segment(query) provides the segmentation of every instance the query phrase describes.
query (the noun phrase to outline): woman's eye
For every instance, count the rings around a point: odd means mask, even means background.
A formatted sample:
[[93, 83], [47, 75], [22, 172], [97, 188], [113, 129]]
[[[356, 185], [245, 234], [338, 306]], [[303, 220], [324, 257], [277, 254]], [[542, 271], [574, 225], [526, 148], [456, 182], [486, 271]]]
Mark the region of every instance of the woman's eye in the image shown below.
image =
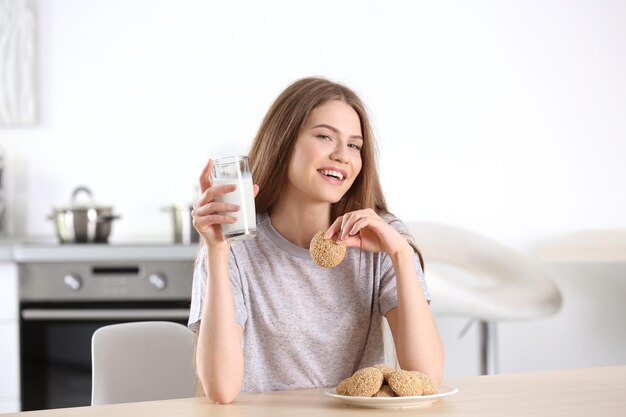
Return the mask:
[[318, 135], [318, 137], [324, 140], [329, 140], [329, 141], [333, 139], [331, 137], [327, 135], [321, 134], [322, 135]]
[[361, 147], [355, 144], [349, 144], [348, 146], [352, 148], [360, 151], [361, 149]]

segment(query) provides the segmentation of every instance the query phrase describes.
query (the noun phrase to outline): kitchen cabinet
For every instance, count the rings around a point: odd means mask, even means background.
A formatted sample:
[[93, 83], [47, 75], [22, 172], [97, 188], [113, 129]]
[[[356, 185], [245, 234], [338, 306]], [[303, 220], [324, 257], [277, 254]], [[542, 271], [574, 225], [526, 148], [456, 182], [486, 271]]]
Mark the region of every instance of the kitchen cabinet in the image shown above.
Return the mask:
[[11, 262], [0, 262], [0, 341], [0, 368], [2, 375], [0, 375], [0, 413], [7, 412], [15, 412], [20, 410], [19, 375], [19, 338], [18, 315], [18, 287], [17, 266]]

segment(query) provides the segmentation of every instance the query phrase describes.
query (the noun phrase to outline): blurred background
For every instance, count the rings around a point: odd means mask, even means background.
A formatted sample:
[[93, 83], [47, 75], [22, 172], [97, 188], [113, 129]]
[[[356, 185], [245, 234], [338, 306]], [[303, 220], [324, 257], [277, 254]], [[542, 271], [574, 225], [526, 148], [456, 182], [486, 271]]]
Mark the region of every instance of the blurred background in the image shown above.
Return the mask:
[[[556, 316], [534, 321], [500, 325], [500, 370], [506, 372], [626, 363], [626, 270], [624, 262], [565, 262], [540, 256], [543, 244], [583, 231], [624, 231], [626, 222], [626, 1], [399, 1], [319, 0], [315, 2], [267, 1], [76, 0], [24, 2], [34, 15], [34, 103], [32, 121], [6, 122], [0, 128], [0, 145], [4, 162], [2, 178], [6, 239], [54, 238], [54, 224], [46, 218], [56, 206], [67, 205], [73, 188], [84, 183], [91, 188], [98, 203], [113, 206], [122, 217], [115, 225], [110, 242], [167, 241], [171, 238], [171, 218], [160, 209], [173, 203], [194, 201], [197, 179], [208, 158], [247, 152], [264, 113], [281, 90], [296, 79], [316, 74], [344, 83], [359, 93], [370, 110], [380, 150], [380, 175], [391, 211], [406, 221], [433, 221], [459, 226], [503, 243], [544, 264], [563, 293], [564, 306]], [[458, 339], [466, 320], [440, 317], [438, 321], [448, 355], [447, 376], [476, 374], [478, 367], [478, 344], [474, 330]]]

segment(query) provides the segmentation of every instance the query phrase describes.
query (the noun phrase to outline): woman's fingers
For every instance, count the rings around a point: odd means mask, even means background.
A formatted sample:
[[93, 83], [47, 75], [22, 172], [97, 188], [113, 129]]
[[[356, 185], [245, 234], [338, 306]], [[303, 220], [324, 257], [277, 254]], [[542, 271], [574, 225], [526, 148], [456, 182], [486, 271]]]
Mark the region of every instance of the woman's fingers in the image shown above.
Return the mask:
[[357, 234], [361, 229], [361, 228], [366, 226], [370, 223], [370, 219], [362, 213], [353, 213], [349, 216], [344, 216], [344, 221], [342, 225], [340, 234], [336, 242], [339, 243], [343, 243], [349, 236], [353, 236]]
[[196, 207], [192, 210], [193, 222], [194, 227], [200, 231], [207, 230], [210, 226], [223, 224], [224, 223], [233, 223], [237, 221], [236, 217], [229, 215], [229, 213], [239, 212], [241, 206], [220, 202], [213, 201], [201, 206]]
[[348, 233], [354, 224], [356, 222], [364, 215], [365, 215], [364, 211], [354, 211], [356, 212], [351, 212], [337, 218], [330, 227], [325, 234], [323, 239], [329, 239], [333, 236], [337, 234], [338, 236], [337, 243], [340, 243], [348, 234]]
[[406, 240], [400, 233], [387, 223], [372, 209], [364, 209], [350, 212], [336, 219], [327, 231], [324, 238], [328, 239], [338, 233], [337, 243], [342, 243], [349, 247], [359, 247], [364, 250], [374, 252], [379, 252], [383, 251], [389, 254], [398, 253], [405, 250], [408, 244]]
[[200, 192], [203, 193], [211, 186], [210, 175], [212, 169], [213, 163], [212, 159], [209, 159], [201, 174], [200, 175], [199, 182], [200, 188]]
[[[376, 228], [376, 220], [381, 220], [379, 216], [374, 211], [369, 209], [364, 209], [347, 213], [340, 217], [338, 217], [325, 234], [324, 238], [328, 239], [338, 233], [337, 243], [340, 243], [352, 236], [356, 236], [364, 227], [372, 227]], [[353, 240], [352, 243], [356, 243]]]
[[224, 185], [210, 187], [204, 191], [194, 205], [195, 207], [199, 207], [209, 203], [219, 196], [235, 191], [237, 188], [237, 184], [226, 184]]
[[221, 213], [236, 212], [240, 210], [240, 206], [232, 204], [214, 201], [212, 201], [204, 205], [196, 207], [192, 210], [192, 215], [196, 216], [203, 216], [212, 214], [217, 213]]
[[192, 223], [194, 227], [198, 232], [200, 234], [204, 236], [216, 236], [215, 233], [220, 233], [221, 237], [220, 228], [220, 224], [230, 224], [234, 223], [238, 220], [231, 216], [215, 214], [211, 215], [194, 217]]
[[[375, 229], [377, 228], [377, 220], [381, 220], [379, 216], [372, 210], [367, 209], [347, 213], [335, 221], [331, 227], [333, 233], [338, 233], [337, 243], [344, 243], [349, 237], [358, 235], [361, 230], [367, 227]], [[332, 236], [329, 229], [325, 237], [329, 235]], [[356, 241], [351, 241], [352, 244], [356, 243]]]
[[326, 232], [324, 236], [324, 239], [328, 239], [332, 238], [335, 234], [339, 234], [341, 227], [343, 216], [341, 216], [336, 219]]
[[224, 223], [233, 223], [237, 221], [237, 218], [231, 216], [219, 214], [211, 214], [209, 215], [201, 216], [197, 216], [193, 218], [193, 225], [197, 228], [204, 229], [209, 226], [218, 225]]
[[346, 239], [350, 236], [354, 236], [358, 234], [361, 230], [370, 224], [371, 220], [369, 217], [363, 217], [354, 223], [352, 227], [348, 230], [344, 230], [344, 232], [343, 236], [341, 236], [342, 239]]
[[362, 248], [362, 239], [360, 235], [357, 235], [353, 236], [349, 236], [340, 243], [344, 243], [347, 247], [351, 247]]
[[357, 211], [355, 212], [351, 212], [344, 215], [342, 221], [341, 227], [337, 241], [337, 243], [341, 243], [341, 242], [346, 236], [354, 223], [363, 215], [362, 211]]

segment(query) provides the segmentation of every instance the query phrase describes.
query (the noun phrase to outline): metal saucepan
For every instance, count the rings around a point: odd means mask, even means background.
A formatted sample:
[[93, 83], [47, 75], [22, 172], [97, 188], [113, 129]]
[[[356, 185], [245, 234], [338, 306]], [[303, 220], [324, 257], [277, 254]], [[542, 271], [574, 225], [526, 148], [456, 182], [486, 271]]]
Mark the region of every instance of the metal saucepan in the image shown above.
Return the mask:
[[199, 235], [197, 231], [193, 226], [191, 212], [193, 210], [193, 206], [189, 204], [181, 204], [183, 203], [165, 207], [164, 206], [163, 211], [171, 212], [174, 231], [174, 243], [187, 244], [195, 243], [199, 241]]
[[[112, 207], [99, 206], [94, 203], [93, 197], [91, 191], [87, 187], [79, 186], [72, 193], [70, 206], [53, 209], [53, 214], [47, 218], [54, 221], [57, 235], [61, 243], [107, 243], [111, 230], [112, 221], [120, 218], [119, 214], [114, 216]], [[77, 204], [77, 196], [83, 193], [89, 197], [89, 203], [81, 205]]]

